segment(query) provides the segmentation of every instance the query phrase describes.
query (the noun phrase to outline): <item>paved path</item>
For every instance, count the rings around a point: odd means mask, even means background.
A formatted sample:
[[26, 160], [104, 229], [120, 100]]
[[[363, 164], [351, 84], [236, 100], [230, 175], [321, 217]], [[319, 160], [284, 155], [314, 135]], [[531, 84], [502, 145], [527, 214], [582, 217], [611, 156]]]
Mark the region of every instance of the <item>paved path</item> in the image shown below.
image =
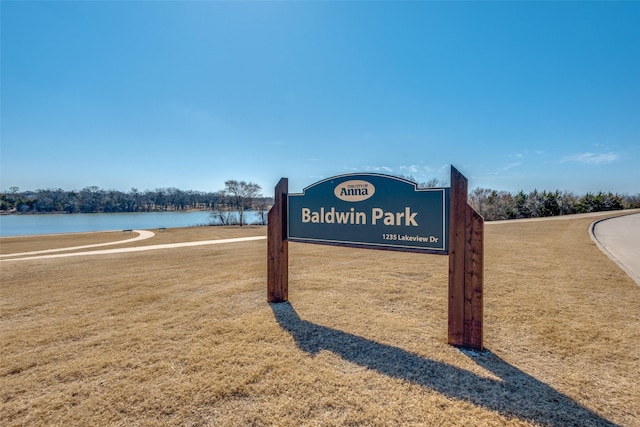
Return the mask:
[[0, 258], [7, 257], [22, 257], [26, 255], [34, 255], [48, 253], [68, 251], [98, 247], [128, 243], [144, 240], [155, 236], [155, 233], [145, 230], [132, 230], [132, 232], [138, 233], [138, 236], [130, 239], [103, 243], [79, 246], [58, 248], [45, 250], [27, 252], [6, 254], [0, 254]]
[[603, 252], [605, 253], [615, 262], [640, 286], [640, 213], [633, 214], [595, 221], [590, 230], [592, 238]]
[[[6, 259], [0, 260], [0, 262], [6, 262], [27, 260], [46, 259], [79, 256], [83, 256], [102, 255], [118, 253], [147, 251], [151, 250], [168, 249], [206, 245], [210, 245], [241, 242], [259, 240], [265, 240], [267, 236], [254, 236], [252, 237], [235, 238], [225, 239], [200, 241], [179, 243], [151, 245], [134, 247], [109, 249], [81, 252], [66, 253], [60, 254], [43, 255]], [[123, 243], [121, 241], [117, 243]], [[64, 249], [68, 250], [69, 248]]]

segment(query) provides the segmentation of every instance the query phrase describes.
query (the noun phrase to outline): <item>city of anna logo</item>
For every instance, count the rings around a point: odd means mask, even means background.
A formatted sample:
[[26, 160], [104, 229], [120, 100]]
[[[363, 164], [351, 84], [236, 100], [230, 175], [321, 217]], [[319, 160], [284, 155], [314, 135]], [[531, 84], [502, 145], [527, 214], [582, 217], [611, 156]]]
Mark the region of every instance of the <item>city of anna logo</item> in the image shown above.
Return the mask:
[[366, 200], [373, 196], [376, 190], [374, 185], [369, 182], [362, 180], [350, 180], [341, 183], [336, 186], [334, 190], [335, 196], [339, 199], [348, 202], [358, 202]]

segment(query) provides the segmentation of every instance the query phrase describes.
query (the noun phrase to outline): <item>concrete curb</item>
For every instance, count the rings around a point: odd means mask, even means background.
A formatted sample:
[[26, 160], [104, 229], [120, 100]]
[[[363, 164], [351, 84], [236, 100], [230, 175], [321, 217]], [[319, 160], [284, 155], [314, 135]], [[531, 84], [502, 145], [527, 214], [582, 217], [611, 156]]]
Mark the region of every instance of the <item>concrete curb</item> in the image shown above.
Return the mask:
[[640, 276], [635, 272], [629, 268], [611, 252], [609, 250], [598, 238], [595, 232], [595, 228], [597, 224], [611, 219], [619, 218], [624, 216], [637, 214], [637, 212], [632, 212], [632, 213], [599, 219], [591, 223], [589, 229], [589, 233], [591, 238], [600, 250], [604, 253], [613, 261], [628, 275], [640, 286]]

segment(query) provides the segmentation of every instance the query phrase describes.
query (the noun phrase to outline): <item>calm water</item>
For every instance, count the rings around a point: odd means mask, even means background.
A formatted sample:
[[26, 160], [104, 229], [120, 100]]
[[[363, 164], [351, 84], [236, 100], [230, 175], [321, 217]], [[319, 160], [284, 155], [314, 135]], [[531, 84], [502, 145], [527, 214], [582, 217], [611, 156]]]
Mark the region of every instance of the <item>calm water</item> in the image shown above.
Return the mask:
[[[161, 212], [139, 213], [105, 213], [83, 214], [48, 214], [26, 215], [0, 215], [0, 236], [32, 235], [116, 230], [131, 229], [144, 229], [186, 227], [209, 224], [212, 220], [208, 211], [196, 211], [192, 212]], [[246, 222], [250, 224], [258, 221], [260, 215], [256, 212], [250, 211], [245, 213]]]

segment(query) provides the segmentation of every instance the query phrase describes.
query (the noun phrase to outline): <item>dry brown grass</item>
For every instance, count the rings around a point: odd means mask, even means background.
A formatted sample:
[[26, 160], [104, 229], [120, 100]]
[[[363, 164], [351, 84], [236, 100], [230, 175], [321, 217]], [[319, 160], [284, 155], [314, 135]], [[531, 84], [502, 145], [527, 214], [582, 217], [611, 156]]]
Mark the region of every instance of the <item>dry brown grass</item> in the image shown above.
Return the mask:
[[20, 236], [0, 238], [0, 254], [7, 254], [25, 252], [37, 250], [45, 250], [68, 247], [105, 243], [129, 239], [136, 236], [138, 234], [124, 234], [121, 232], [97, 232], [93, 233], [81, 233], [59, 234], [41, 235], [36, 237], [32, 236]]
[[[597, 248], [587, 234], [590, 219], [486, 225], [485, 314], [485, 344], [489, 352], [472, 357], [446, 344], [447, 257], [290, 243], [290, 304], [266, 304], [266, 241], [85, 257], [6, 262], [0, 263], [1, 426], [74, 425], [286, 425], [496, 425], [585, 425], [640, 426], [640, 386], [636, 380], [640, 361], [640, 288]], [[204, 229], [169, 230], [139, 244], [264, 234], [264, 229]]]
[[[112, 232], [56, 234], [36, 236], [21, 236], [0, 238], [0, 254], [7, 255], [16, 253], [55, 249], [73, 248], [79, 246], [126, 241], [138, 236], [136, 232], [124, 234], [120, 231]], [[221, 239], [262, 235], [266, 235], [266, 227], [258, 226], [229, 227], [224, 226], [204, 226], [206, 227], [170, 228], [160, 232], [154, 229], [152, 230], [155, 234], [154, 238], [129, 243], [109, 244], [108, 249], [117, 248], [132, 247], [185, 242]], [[73, 249], [59, 252], [83, 252], [89, 249]]]

